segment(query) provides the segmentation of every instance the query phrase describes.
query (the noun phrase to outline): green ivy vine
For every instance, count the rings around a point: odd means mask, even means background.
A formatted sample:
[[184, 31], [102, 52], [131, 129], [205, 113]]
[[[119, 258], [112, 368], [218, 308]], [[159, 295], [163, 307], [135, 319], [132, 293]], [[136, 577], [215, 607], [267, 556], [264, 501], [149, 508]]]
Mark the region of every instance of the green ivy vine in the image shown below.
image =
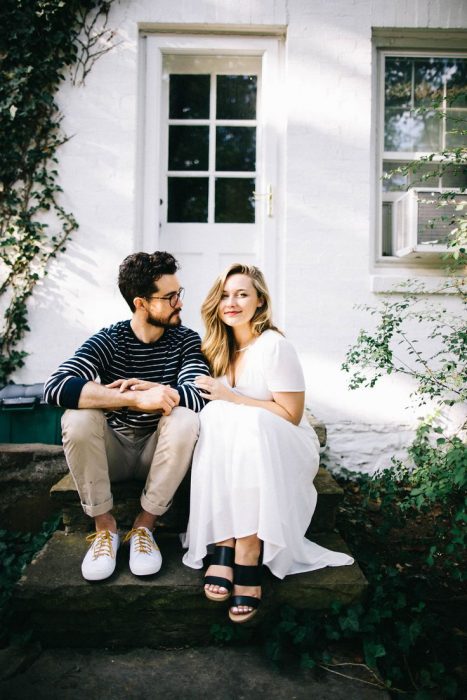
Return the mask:
[[78, 227], [77, 219], [60, 204], [61, 188], [58, 181], [58, 150], [67, 139], [61, 128], [62, 116], [55, 99], [58, 89], [69, 73], [74, 84], [82, 83], [96, 59], [115, 45], [113, 32], [106, 27], [112, 0], [2, 0], [0, 7], [0, 293], [3, 321], [0, 331], [0, 385], [5, 384], [15, 370], [23, 366], [27, 353], [19, 346], [29, 328], [27, 303], [39, 281], [46, 275], [49, 261], [64, 249], [70, 236]]

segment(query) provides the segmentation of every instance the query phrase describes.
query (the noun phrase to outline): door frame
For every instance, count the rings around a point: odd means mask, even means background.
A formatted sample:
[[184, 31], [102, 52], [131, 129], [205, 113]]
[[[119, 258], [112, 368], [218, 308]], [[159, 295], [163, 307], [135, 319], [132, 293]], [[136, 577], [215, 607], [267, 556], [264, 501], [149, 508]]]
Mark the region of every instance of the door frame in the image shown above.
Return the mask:
[[[138, 165], [136, 207], [136, 248], [151, 251], [158, 249], [159, 242], [161, 175], [161, 109], [160, 99], [163, 76], [162, 69], [163, 55], [167, 53], [253, 55], [260, 56], [262, 64], [263, 107], [265, 118], [263, 126], [264, 149], [268, 149], [268, 143], [274, 143], [275, 154], [262, 174], [262, 190], [271, 184], [273, 193], [272, 216], [264, 214], [258, 242], [258, 256], [269, 285], [274, 304], [274, 315], [277, 323], [283, 326], [283, 265], [285, 249], [285, 145], [286, 123], [284, 83], [284, 36], [278, 36], [276, 31], [269, 36], [246, 33], [241, 35], [226, 33], [213, 33], [205, 29], [205, 34], [192, 34], [171, 32], [155, 27], [151, 32], [146, 28], [140, 33], [139, 52], [139, 122], [137, 155]], [[258, 206], [267, 207], [266, 197]]]

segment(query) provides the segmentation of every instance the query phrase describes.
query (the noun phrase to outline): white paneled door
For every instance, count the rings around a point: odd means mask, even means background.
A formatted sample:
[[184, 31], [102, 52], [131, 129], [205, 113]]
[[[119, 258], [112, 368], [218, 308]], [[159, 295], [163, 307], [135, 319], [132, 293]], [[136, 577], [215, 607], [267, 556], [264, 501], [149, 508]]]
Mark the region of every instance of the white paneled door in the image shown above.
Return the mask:
[[146, 40], [147, 51], [146, 74], [144, 217], [144, 246], [146, 250], [162, 249], [172, 252], [181, 263], [180, 277], [186, 290], [183, 318], [185, 324], [202, 331], [199, 308], [215, 277], [232, 262], [255, 264], [263, 268], [274, 294], [277, 286], [277, 265], [276, 256], [280, 199], [278, 172], [279, 116], [281, 108], [278, 92], [278, 45], [275, 39], [230, 38], [210, 38], [216, 46], [209, 46], [209, 37], [179, 37], [177, 42], [166, 37], [148, 36]]

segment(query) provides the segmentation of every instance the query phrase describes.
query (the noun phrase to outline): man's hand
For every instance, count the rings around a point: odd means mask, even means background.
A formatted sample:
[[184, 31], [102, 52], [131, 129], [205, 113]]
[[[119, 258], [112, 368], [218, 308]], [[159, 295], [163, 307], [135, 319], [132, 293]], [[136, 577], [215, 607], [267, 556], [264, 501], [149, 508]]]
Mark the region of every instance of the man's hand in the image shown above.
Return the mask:
[[166, 416], [170, 415], [174, 407], [179, 406], [180, 398], [178, 391], [166, 385], [159, 384], [143, 390], [134, 390], [134, 398], [131, 403], [130, 408], [147, 413], [152, 413], [159, 412]]
[[197, 388], [201, 390], [200, 393], [203, 398], [210, 400], [217, 400], [232, 401], [236, 394], [223, 383], [220, 379], [202, 375], [197, 377], [196, 377], [194, 382]]
[[158, 383], [144, 380], [136, 378], [131, 378], [129, 379], [118, 379], [111, 383], [106, 385], [108, 388], [113, 389], [118, 388], [121, 393], [128, 390], [139, 391], [145, 391], [151, 388], [159, 386], [165, 386]]

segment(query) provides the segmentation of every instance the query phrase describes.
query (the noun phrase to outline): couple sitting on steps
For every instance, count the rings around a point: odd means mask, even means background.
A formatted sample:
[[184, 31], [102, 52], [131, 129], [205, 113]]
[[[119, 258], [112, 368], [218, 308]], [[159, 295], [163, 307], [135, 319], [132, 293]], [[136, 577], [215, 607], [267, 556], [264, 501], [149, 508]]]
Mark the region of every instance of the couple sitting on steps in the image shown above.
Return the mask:
[[209, 545], [215, 545], [203, 586], [205, 595], [214, 602], [230, 599], [229, 618], [242, 623], [255, 614], [261, 598], [261, 573], [263, 563], [277, 577], [352, 563], [351, 557], [322, 548], [304, 537], [316, 505], [316, 491], [312, 483], [320, 462], [317, 436], [304, 417], [304, 378], [295, 350], [272, 323], [270, 298], [263, 274], [255, 267], [234, 263], [214, 284], [201, 308], [206, 333], [202, 344], [197, 333], [181, 325], [183, 291], [177, 275], [178, 263], [168, 252], [130, 254], [120, 266], [118, 285], [132, 312], [131, 320], [116, 323], [92, 336], [45, 382], [45, 401], [68, 409], [62, 419], [64, 452], [85, 513], [94, 519], [95, 533], [88, 538], [91, 543], [82, 563], [83, 578], [92, 581], [105, 579], [113, 573], [120, 539], [112, 510], [111, 482], [135, 478], [144, 482], [141, 498], [141, 509], [125, 538], [130, 544], [129, 568], [137, 577], [157, 574], [163, 561], [153, 534], [157, 518], [166, 512], [183, 477], [192, 464], [190, 517], [183, 544], [187, 549], [182, 561], [191, 568], [201, 568]]

